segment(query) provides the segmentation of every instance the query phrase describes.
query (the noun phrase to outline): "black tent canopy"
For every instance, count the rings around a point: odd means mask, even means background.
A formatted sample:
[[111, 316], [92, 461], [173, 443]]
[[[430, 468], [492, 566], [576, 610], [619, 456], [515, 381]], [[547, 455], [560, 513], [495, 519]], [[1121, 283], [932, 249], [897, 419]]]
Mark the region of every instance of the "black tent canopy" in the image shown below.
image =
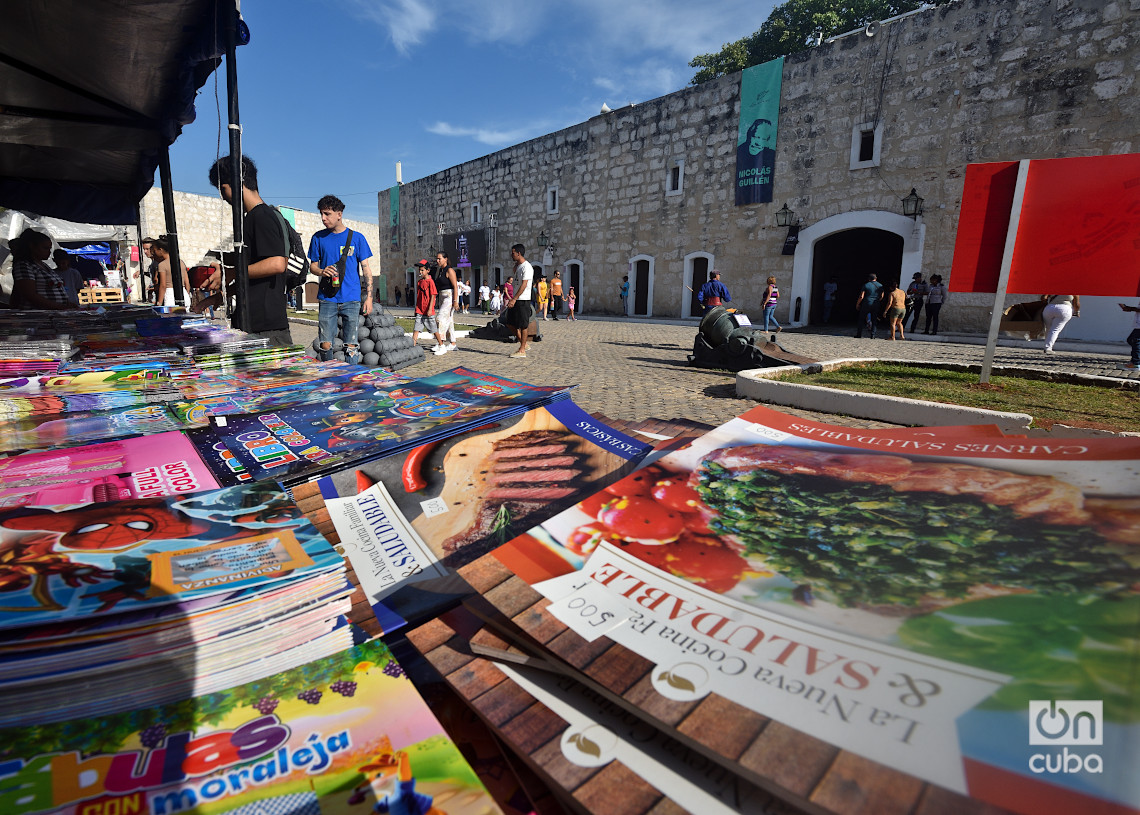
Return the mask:
[[4, 0], [0, 5], [0, 206], [78, 221], [109, 224], [137, 222], [137, 204], [154, 183], [155, 169], [185, 125], [195, 120], [194, 97], [225, 54], [227, 29], [235, 24], [235, 0]]

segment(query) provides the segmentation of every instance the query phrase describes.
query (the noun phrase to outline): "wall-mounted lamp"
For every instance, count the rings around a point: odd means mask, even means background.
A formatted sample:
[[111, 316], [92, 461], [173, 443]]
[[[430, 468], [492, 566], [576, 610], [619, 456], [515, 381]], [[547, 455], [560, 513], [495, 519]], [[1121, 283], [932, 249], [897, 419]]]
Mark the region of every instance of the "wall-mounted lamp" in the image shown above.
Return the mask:
[[901, 199], [904, 216], [911, 217], [915, 219], [923, 214], [923, 206], [924, 198], [918, 195], [915, 188], [912, 187], [909, 195]]
[[786, 201], [782, 208], [775, 213], [776, 222], [779, 227], [787, 228], [788, 232], [782, 249], [780, 254], [787, 255], [793, 255], [798, 242], [798, 235], [802, 219], [797, 218], [796, 213], [788, 207]]
[[550, 253], [552, 259], [556, 247], [556, 243], [542, 230], [537, 240], [539, 247]]

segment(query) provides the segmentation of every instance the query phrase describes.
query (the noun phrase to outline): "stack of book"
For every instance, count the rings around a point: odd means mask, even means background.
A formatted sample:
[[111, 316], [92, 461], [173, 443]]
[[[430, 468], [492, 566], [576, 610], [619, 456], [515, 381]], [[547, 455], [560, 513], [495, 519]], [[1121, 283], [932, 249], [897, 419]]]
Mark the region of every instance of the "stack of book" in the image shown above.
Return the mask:
[[344, 561], [278, 486], [268, 483], [196, 492], [193, 472], [167, 470], [147, 484], [139, 477], [135, 485], [147, 486], [146, 495], [113, 501], [84, 501], [78, 493], [56, 506], [12, 504], [0, 514], [0, 577], [6, 589], [0, 624], [5, 639], [0, 649], [0, 726], [11, 727], [57, 722], [96, 711], [108, 714], [229, 688], [342, 650], [352, 643], [344, 615], [349, 608]]
[[[1140, 809], [1131, 757], [1140, 749], [1140, 563], [1140, 440], [1010, 438], [991, 426], [866, 430], [826, 425], [757, 408], [639, 470], [459, 570], [478, 595], [464, 600], [466, 618], [430, 623], [409, 635], [412, 642], [480, 716], [589, 811], [599, 778], [613, 796], [628, 788], [631, 812], [655, 805], [647, 787], [674, 798], [658, 771], [639, 772], [618, 747], [644, 733], [660, 733], [737, 789], [767, 789], [788, 805], [816, 812], [1133, 812]], [[620, 720], [606, 722], [585, 702], [601, 700]], [[619, 773], [588, 764], [600, 755], [623, 762]], [[544, 684], [517, 665], [554, 674]]]

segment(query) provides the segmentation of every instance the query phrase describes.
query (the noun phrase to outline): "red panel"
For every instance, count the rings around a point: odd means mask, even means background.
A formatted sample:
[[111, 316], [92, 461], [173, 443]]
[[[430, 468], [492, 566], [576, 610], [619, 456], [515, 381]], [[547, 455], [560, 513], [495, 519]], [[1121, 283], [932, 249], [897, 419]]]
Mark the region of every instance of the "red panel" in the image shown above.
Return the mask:
[[1018, 161], [967, 165], [951, 274], [947, 284], [952, 292], [996, 292], [1018, 170]]
[[1140, 295], [1140, 153], [1108, 156], [1035, 160], [1030, 165], [1025, 198], [1008, 289], [1009, 293], [1060, 293], [1131, 297]]
[[1130, 806], [1090, 797], [1074, 790], [1045, 782], [966, 758], [963, 763], [970, 796], [1018, 813], [1030, 815], [1135, 815], [1136, 811]]

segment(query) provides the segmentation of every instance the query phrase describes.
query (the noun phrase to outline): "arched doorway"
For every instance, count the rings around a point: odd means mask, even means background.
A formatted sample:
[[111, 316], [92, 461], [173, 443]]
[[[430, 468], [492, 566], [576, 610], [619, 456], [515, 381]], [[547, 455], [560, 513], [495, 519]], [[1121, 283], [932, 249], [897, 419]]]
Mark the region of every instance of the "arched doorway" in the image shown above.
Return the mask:
[[823, 286], [833, 274], [839, 287], [831, 323], [840, 325], [855, 322], [854, 305], [861, 287], [869, 273], [875, 273], [882, 284], [892, 280], [909, 281], [915, 272], [921, 272], [925, 225], [902, 215], [881, 211], [857, 211], [833, 216], [801, 230], [794, 258], [792, 282], [788, 305], [788, 322], [793, 325], [822, 324]]
[[703, 309], [697, 297], [700, 289], [708, 279], [709, 274], [713, 268], [714, 256], [706, 252], [695, 252], [685, 256], [684, 261], [684, 288], [682, 293], [681, 314], [682, 318], [699, 318], [703, 316]]
[[809, 300], [808, 322], [814, 325], [823, 324], [824, 284], [833, 279], [838, 286], [830, 322], [833, 325], [855, 324], [857, 316], [855, 305], [860, 291], [871, 273], [876, 274], [879, 282], [885, 285], [890, 280], [898, 281], [901, 268], [903, 241], [898, 235], [877, 229], [857, 228], [835, 233], [816, 242], [813, 255], [811, 292]]
[[644, 255], [638, 255], [630, 260], [630, 302], [629, 306], [631, 315], [642, 316], [652, 316], [654, 270], [655, 260], [652, 256]]
[[570, 287], [574, 289], [576, 297], [575, 311], [580, 315], [584, 310], [585, 300], [583, 270], [583, 263], [577, 259], [567, 260], [564, 266], [564, 294], [568, 295]]

